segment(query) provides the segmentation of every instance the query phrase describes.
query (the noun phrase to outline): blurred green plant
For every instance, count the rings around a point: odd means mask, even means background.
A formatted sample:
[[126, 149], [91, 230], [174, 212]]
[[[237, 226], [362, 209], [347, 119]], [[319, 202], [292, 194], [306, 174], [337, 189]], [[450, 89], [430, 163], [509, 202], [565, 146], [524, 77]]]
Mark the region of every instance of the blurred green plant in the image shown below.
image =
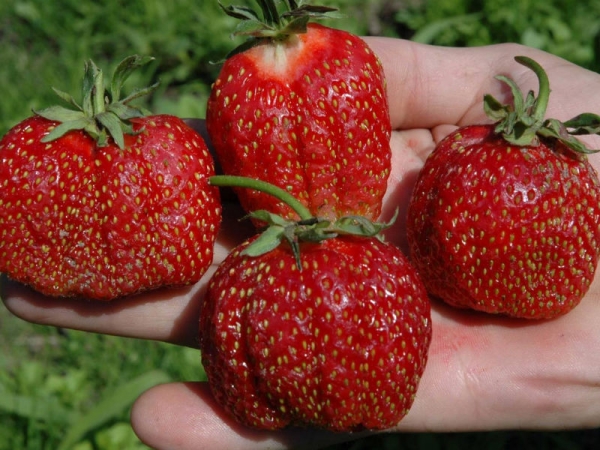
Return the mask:
[[398, 28], [404, 28], [412, 31], [411, 40], [434, 45], [465, 47], [487, 45], [505, 42], [514, 42], [541, 49], [562, 57], [584, 67], [597, 71], [600, 67], [600, 2], [593, 0], [551, 0], [547, 1], [531, 0], [409, 0], [397, 12], [394, 19]]
[[[81, 83], [84, 62], [90, 58], [107, 73], [111, 73], [117, 63], [127, 56], [134, 54], [155, 57], [155, 62], [142, 71], [133, 75], [128, 83], [129, 88], [148, 85], [157, 80], [161, 80], [161, 87], [144, 105], [156, 113], [169, 113], [184, 117], [204, 117], [206, 99], [212, 82], [218, 73], [219, 65], [210, 63], [222, 59], [240, 41], [230, 38], [236, 22], [221, 11], [217, 1], [177, 0], [138, 0], [102, 2], [91, 0], [4, 0], [0, 6], [0, 83], [3, 88], [0, 106], [0, 135], [29, 115], [31, 111], [55, 104], [58, 100], [50, 87], [56, 87], [75, 96]], [[335, 0], [326, 3], [342, 8], [350, 19], [336, 21], [335, 25], [360, 34], [367, 32], [363, 21], [359, 20], [369, 3], [362, 0]], [[231, 3], [243, 4], [246, 0], [231, 0]]]
[[129, 410], [136, 398], [151, 386], [170, 381], [202, 381], [206, 379], [197, 349], [135, 339], [128, 339], [30, 324], [12, 317], [4, 308], [0, 308], [0, 450], [46, 449], [51, 450], [90, 449], [115, 450], [143, 448], [129, 425]]

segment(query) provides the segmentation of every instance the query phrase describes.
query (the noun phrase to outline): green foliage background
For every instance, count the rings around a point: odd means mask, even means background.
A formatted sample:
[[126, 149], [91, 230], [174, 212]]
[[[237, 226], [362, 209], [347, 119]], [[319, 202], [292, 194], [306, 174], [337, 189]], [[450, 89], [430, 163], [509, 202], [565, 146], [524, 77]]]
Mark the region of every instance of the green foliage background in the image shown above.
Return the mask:
[[[108, 74], [123, 57], [136, 53], [155, 57], [156, 61], [130, 81], [130, 88], [148, 84], [159, 79], [162, 87], [148, 101], [148, 106], [156, 113], [171, 113], [186, 117], [203, 117], [207, 92], [220, 67], [209, 62], [221, 60], [237, 41], [229, 38], [235, 21], [222, 13], [216, 0], [113, 0], [107, 3], [88, 0], [4, 0], [0, 5], [0, 84], [3, 89], [0, 104], [0, 136], [32, 111], [58, 102], [51, 86], [77, 95], [85, 61], [92, 58]], [[476, 46], [504, 42], [517, 42], [543, 49], [593, 70], [600, 70], [600, 1], [586, 0], [321, 0], [324, 4], [341, 7], [348, 19], [329, 21], [329, 25], [364, 35], [370, 34], [400, 37], [437, 45], [454, 46]]]
[[[216, 0], [112, 0], [104, 3], [93, 0], [3, 0], [0, 4], [0, 136], [35, 110], [57, 103], [52, 86], [77, 96], [85, 60], [92, 59], [109, 74], [123, 57], [136, 53], [157, 58], [128, 82], [131, 89], [161, 80], [161, 87], [144, 105], [157, 113], [169, 113], [185, 117], [203, 117], [209, 88], [220, 67], [209, 62], [220, 60], [237, 43], [229, 37], [235, 22], [221, 13]], [[4, 308], [0, 308], [0, 450], [47, 449], [106, 450], [147, 448], [138, 441], [128, 423], [129, 408], [136, 396], [148, 387], [164, 381], [200, 380], [204, 377], [197, 350], [158, 343], [112, 337], [29, 324], [12, 317]], [[587, 0], [321, 0], [323, 4], [340, 6], [349, 18], [328, 24], [357, 33], [392, 36], [431, 44], [449, 46], [475, 46], [506, 42], [517, 42], [544, 49], [590, 69], [600, 71], [600, 1]], [[497, 433], [427, 434], [379, 436], [334, 448], [369, 449], [492, 449], [519, 448], [576, 449], [598, 444], [598, 432], [572, 433]]]

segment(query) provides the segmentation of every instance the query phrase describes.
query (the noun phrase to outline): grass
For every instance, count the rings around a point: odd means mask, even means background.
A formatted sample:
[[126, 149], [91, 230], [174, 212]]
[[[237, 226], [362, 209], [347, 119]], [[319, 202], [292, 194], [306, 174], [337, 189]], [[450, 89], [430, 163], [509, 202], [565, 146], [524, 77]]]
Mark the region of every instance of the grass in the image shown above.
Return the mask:
[[198, 350], [161, 343], [95, 334], [27, 323], [14, 318], [3, 307], [0, 311], [0, 450], [35, 449], [61, 450], [74, 449], [80, 450], [95, 449], [109, 450], [146, 448], [137, 439], [129, 425], [129, 410], [136, 397], [150, 387], [163, 382], [181, 380], [204, 380], [204, 375]]
[[[0, 3], [0, 85], [3, 89], [0, 104], [0, 135], [35, 110], [57, 102], [51, 86], [70, 92], [77, 98], [84, 61], [91, 58], [109, 74], [123, 57], [136, 53], [156, 57], [155, 61], [130, 79], [130, 89], [161, 80], [161, 87], [145, 104], [156, 113], [169, 113], [185, 117], [203, 117], [210, 84], [220, 67], [209, 62], [221, 59], [236, 43], [228, 37], [234, 21], [220, 12], [216, 0], [141, 0], [98, 2], [91, 0], [5, 0]], [[202, 380], [204, 376], [198, 351], [156, 342], [127, 339], [30, 324], [16, 319], [0, 306], [0, 450], [130, 450], [144, 449], [129, 426], [129, 410], [134, 399], [148, 387], [165, 381]], [[402, 37], [439, 45], [473, 46], [504, 42], [519, 42], [552, 52], [593, 70], [600, 69], [600, 21], [600, 3], [593, 0], [364, 0], [322, 0], [325, 4], [342, 6], [349, 19], [331, 24], [359, 34], [377, 34]], [[384, 435], [333, 447], [329, 450], [402, 450], [544, 448], [549, 450], [599, 448], [598, 431], [583, 432], [532, 433], [516, 432]]]

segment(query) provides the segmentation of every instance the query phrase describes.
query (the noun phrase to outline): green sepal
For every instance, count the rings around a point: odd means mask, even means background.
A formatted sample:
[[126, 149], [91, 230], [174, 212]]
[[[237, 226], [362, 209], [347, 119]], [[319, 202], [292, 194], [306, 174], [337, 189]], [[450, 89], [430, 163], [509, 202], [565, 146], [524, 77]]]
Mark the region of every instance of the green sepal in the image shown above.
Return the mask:
[[239, 20], [247, 20], [256, 21], [260, 22], [260, 18], [255, 11], [250, 8], [243, 6], [235, 6], [233, 5], [225, 7], [220, 1], [218, 3], [222, 10], [229, 16]]
[[[265, 0], [257, 0], [262, 16], [253, 9], [243, 6], [225, 6], [219, 1], [220, 8], [229, 16], [241, 20], [231, 36], [245, 36], [249, 39], [236, 48], [227, 55], [226, 59], [263, 43], [267, 40], [284, 41], [294, 35], [306, 33], [308, 22], [315, 19], [329, 19], [345, 17], [337, 12], [337, 8], [306, 4], [302, 1], [289, 0], [285, 1]], [[281, 5], [285, 5], [285, 10], [280, 12]]]
[[285, 219], [279, 215], [270, 212], [266, 210], [260, 210], [256, 211], [253, 211], [241, 219], [244, 220], [249, 218], [257, 220], [265, 223], [270, 226], [275, 226], [286, 227], [290, 225], [291, 221]]
[[63, 136], [71, 131], [78, 130], [86, 130], [95, 140], [98, 137], [97, 132], [93, 127], [94, 124], [88, 118], [82, 117], [84, 118], [69, 121], [62, 123], [57, 126], [49, 133], [41, 139], [41, 142], [46, 143], [50, 142]]
[[[110, 92], [113, 102], [120, 98], [122, 87], [131, 74], [140, 68], [155, 60], [155, 58], [148, 56], [132, 55], [123, 59], [116, 68], [111, 81]], [[138, 89], [138, 91], [143, 92], [143, 94], [131, 95], [122, 100], [123, 103], [127, 103], [132, 100], [141, 96], [142, 95], [146, 95], [154, 91], [158, 87], [158, 83], [148, 88]]]
[[287, 219], [265, 210], [260, 210], [249, 213], [244, 219], [251, 218], [266, 224], [266, 228], [259, 237], [244, 250], [245, 255], [258, 256], [272, 250], [285, 240], [292, 248], [299, 270], [302, 270], [300, 260], [300, 242], [311, 242], [316, 243], [342, 235], [382, 239], [380, 232], [393, 224], [398, 216], [398, 209], [393, 217], [388, 223], [373, 223], [362, 216], [351, 216], [339, 218], [334, 221], [327, 220], [312, 216], [311, 211], [286, 190], [265, 181], [242, 176], [222, 175], [215, 175], [209, 178], [209, 183], [214, 186], [237, 188], [244, 188], [266, 193], [289, 206], [301, 219], [297, 221]]
[[43, 138], [41, 142], [50, 142], [63, 136], [71, 130], [83, 130], [94, 139], [99, 147], [108, 146], [110, 137], [119, 148], [124, 149], [126, 134], [134, 135], [140, 132], [135, 133], [130, 119], [143, 117], [149, 113], [145, 109], [131, 106], [130, 102], [155, 91], [160, 83], [156, 83], [151, 86], [135, 90], [124, 99], [120, 99], [123, 84], [136, 69], [154, 60], [154, 58], [134, 55], [126, 58], [120, 62], [115, 71], [111, 80], [109, 93], [107, 93], [103, 73], [92, 60], [86, 62], [84, 68], [84, 76], [82, 86], [82, 101], [81, 105], [68, 93], [55, 89], [55, 93], [66, 103], [70, 105], [73, 109], [57, 106], [33, 112], [47, 119], [61, 123]]
[[73, 97], [73, 96], [65, 92], [55, 88], [52, 88], [55, 93], [65, 102], [73, 106], [77, 109], [81, 110], [82, 108]]
[[569, 129], [571, 129], [570, 134], [575, 135], [579, 135], [600, 134], [600, 116], [592, 113], [583, 113], [569, 120], [564, 122], [564, 126]]
[[341, 19], [346, 17], [344, 14], [340, 13], [338, 9], [333, 7], [320, 6], [316, 5], [305, 5], [298, 7], [291, 7], [290, 11], [285, 12], [280, 15], [284, 18], [302, 16], [306, 16], [310, 18], [323, 19]]
[[[148, 87], [140, 88], [136, 89], [129, 95], [123, 99], [117, 102], [114, 101], [106, 106], [109, 108], [117, 105], [121, 105], [129, 107], [139, 112], [137, 118], [147, 114], [143, 108], [137, 107], [131, 107], [129, 103], [139, 98], [144, 97], [150, 95], [156, 91], [160, 85], [160, 82], [157, 82]], [[111, 99], [118, 99], [119, 97], [115, 93], [111, 93]]]
[[259, 38], [266, 38], [275, 37], [279, 31], [274, 28], [266, 27], [264, 23], [260, 21], [249, 20], [245, 20], [237, 25], [233, 33], [233, 36], [247, 36]]
[[522, 92], [516, 83], [511, 79], [500, 75], [495, 78], [501, 81], [508, 85], [511, 91], [513, 99], [513, 103], [509, 105], [502, 104], [489, 94], [484, 96], [484, 109], [487, 115], [492, 119], [497, 122], [495, 131], [503, 136], [505, 140], [515, 145], [524, 146], [537, 144], [537, 130], [543, 125], [543, 118], [533, 114], [534, 111], [539, 111], [537, 108], [537, 101], [533, 92], [529, 92], [526, 98], [524, 98]]
[[269, 226], [248, 246], [244, 250], [241, 254], [253, 257], [256, 257], [267, 253], [273, 250], [279, 246], [284, 238], [285, 228], [278, 226]]
[[280, 24], [281, 20], [279, 12], [277, 6], [273, 0], [257, 0], [261, 8], [265, 22], [269, 25], [276, 25]]
[[[123, 149], [125, 145], [124, 142], [124, 134], [127, 130], [132, 131], [132, 128], [128, 124], [122, 123], [120, 119], [115, 114], [108, 112], [102, 112], [96, 115], [96, 119], [113, 139], [119, 148]], [[107, 145], [107, 139], [103, 138], [98, 144], [100, 147]]]
[[[596, 153], [600, 150], [587, 148], [582, 142], [572, 135], [573, 133], [569, 131], [566, 124], [555, 119], [548, 119], [544, 124], [544, 126], [539, 130], [538, 134], [547, 138], [555, 139], [560, 141], [572, 150], [574, 150], [576, 154], [583, 154], [587, 155]], [[584, 134], [595, 134], [593, 133], [581, 133]]]
[[285, 38], [294, 35], [299, 34], [306, 33], [308, 24], [310, 20], [310, 16], [298, 16], [289, 21], [286, 26], [280, 29], [279, 35]]
[[340, 235], [348, 235], [364, 237], [375, 237], [381, 240], [383, 240], [381, 233], [392, 226], [396, 222], [399, 212], [398, 207], [395, 211], [394, 215], [389, 222], [374, 222], [362, 216], [348, 216], [338, 219], [332, 224], [331, 229], [334, 232]]
[[530, 58], [523, 56], [516, 56], [516, 61], [534, 71], [538, 79], [539, 85], [537, 98], [532, 90], [524, 97], [517, 84], [511, 79], [501, 75], [495, 77], [510, 87], [513, 99], [512, 104], [502, 104], [489, 94], [484, 96], [484, 110], [487, 116], [496, 122], [495, 132], [501, 135], [507, 142], [520, 146], [535, 146], [539, 144], [539, 137], [558, 140], [578, 154], [588, 154], [600, 151], [589, 149], [573, 135], [600, 134], [600, 116], [590, 113], [581, 114], [570, 120], [563, 123], [555, 119], [544, 119], [551, 89], [547, 75], [541, 66]]
[[49, 120], [60, 122], [65, 122], [83, 119], [87, 117], [85, 115], [82, 111], [78, 111], [66, 108], [62, 106], [53, 106], [40, 110], [34, 110], [35, 114], [39, 115]]

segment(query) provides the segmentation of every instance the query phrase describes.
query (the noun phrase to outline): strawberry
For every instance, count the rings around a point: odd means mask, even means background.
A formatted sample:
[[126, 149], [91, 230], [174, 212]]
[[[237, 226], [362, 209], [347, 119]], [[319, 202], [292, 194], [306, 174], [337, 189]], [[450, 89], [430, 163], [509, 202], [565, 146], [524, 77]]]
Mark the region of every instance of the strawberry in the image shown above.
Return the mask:
[[517, 85], [505, 77], [497, 77], [512, 89], [514, 106], [500, 104], [490, 96], [485, 97], [485, 110], [497, 123], [462, 127], [443, 139], [427, 160], [419, 176], [409, 205], [407, 229], [411, 256], [430, 294], [454, 306], [530, 319], [552, 318], [566, 313], [576, 306], [590, 287], [598, 263], [600, 238], [600, 185], [597, 174], [585, 155], [588, 150], [573, 135], [599, 130], [600, 118], [585, 114], [564, 123], [544, 118], [550, 90], [547, 76], [537, 63], [526, 57], [516, 57], [517, 61], [537, 73], [540, 85], [537, 99], [531, 91], [525, 99]]
[[[307, 22], [312, 17], [330, 17], [334, 9], [307, 5], [298, 6], [297, 1], [277, 2], [287, 6], [287, 10], [280, 13], [272, 0], [262, 0], [261, 4], [263, 20], [250, 8], [232, 6], [224, 9], [229, 15], [243, 20], [235, 34], [249, 36], [249, 40], [227, 58], [213, 86], [207, 107], [207, 128], [224, 173], [268, 181], [288, 190], [317, 216], [332, 219], [348, 215], [360, 215], [373, 220], [378, 219], [391, 165], [390, 141], [391, 129], [383, 69], [377, 57], [362, 39], [347, 32]], [[268, 210], [287, 218], [297, 218], [288, 206], [263, 193], [237, 189], [241, 204], [247, 211]]]
[[[343, 230], [367, 224], [359, 218], [340, 219], [340, 224], [311, 219], [310, 211], [294, 208], [302, 220], [298, 224], [275, 217], [270, 229], [236, 247], [223, 262], [210, 280], [200, 318], [200, 345], [203, 363], [215, 399], [242, 424], [259, 429], [276, 429], [291, 425], [306, 425], [337, 431], [389, 428], [397, 424], [407, 413], [412, 404], [426, 362], [431, 334], [430, 306], [425, 289], [413, 268], [399, 249], [374, 237], [345, 234]], [[265, 248], [265, 239], [277, 233], [282, 237]], [[260, 211], [259, 218], [265, 222], [274, 216]]]
[[[214, 163], [202, 138], [179, 118], [166, 115], [145, 116], [128, 102], [149, 90], [139, 90], [122, 100], [118, 99], [121, 86], [132, 70], [147, 62], [145, 58], [129, 57], [116, 69], [110, 96], [105, 95], [102, 72], [91, 61], [86, 64], [83, 105], [78, 112], [57, 106], [41, 111], [12, 128], [0, 142], [0, 271], [46, 295], [57, 296], [74, 296], [105, 300], [167, 285], [183, 285], [197, 281], [212, 262], [213, 246], [220, 223], [221, 209], [218, 190], [207, 182], [214, 173]], [[63, 99], [78, 105], [68, 94], [57, 91]], [[105, 97], [112, 97], [112, 102], [105, 101]]]

